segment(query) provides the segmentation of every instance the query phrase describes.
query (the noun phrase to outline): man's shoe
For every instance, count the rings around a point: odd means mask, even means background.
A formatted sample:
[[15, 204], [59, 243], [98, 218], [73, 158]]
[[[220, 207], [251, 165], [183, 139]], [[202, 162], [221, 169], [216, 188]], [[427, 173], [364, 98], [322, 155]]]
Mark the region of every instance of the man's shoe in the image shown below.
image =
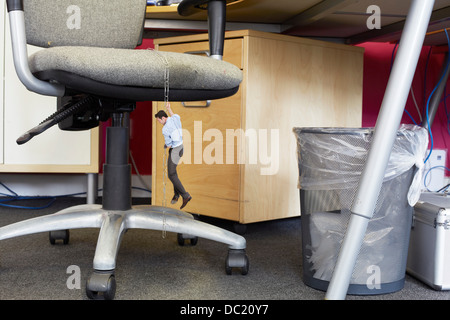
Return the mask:
[[174, 195], [171, 201], [171, 204], [175, 204], [178, 200], [179, 199], [179, 195]]
[[180, 206], [180, 210], [183, 209], [192, 198], [190, 195], [188, 198], [183, 198], [183, 203], [181, 207]]

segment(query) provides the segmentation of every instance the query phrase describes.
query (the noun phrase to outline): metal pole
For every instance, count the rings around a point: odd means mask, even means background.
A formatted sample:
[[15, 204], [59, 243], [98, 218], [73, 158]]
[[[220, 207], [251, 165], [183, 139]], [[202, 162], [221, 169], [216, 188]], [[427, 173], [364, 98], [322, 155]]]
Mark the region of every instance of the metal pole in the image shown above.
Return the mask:
[[95, 204], [96, 201], [98, 197], [98, 174], [96, 173], [88, 173], [87, 176], [87, 204]]
[[356, 196], [351, 209], [352, 213], [332, 277], [325, 298], [331, 300], [345, 299], [355, 265], [366, 231], [368, 222], [372, 217], [381, 188], [385, 172], [396, 136], [412, 82], [435, 0], [413, 0], [406, 20], [397, 55], [387, 87], [375, 128], [373, 137], [367, 160], [359, 183]]
[[[450, 64], [447, 64], [448, 57], [449, 53], [447, 52], [445, 56], [442, 69], [438, 79], [440, 82], [433, 95], [430, 101], [429, 108], [428, 112], [424, 111], [423, 123], [423, 127], [428, 130], [432, 125], [439, 105], [449, 76], [450, 70]], [[426, 118], [428, 113], [428, 119]]]

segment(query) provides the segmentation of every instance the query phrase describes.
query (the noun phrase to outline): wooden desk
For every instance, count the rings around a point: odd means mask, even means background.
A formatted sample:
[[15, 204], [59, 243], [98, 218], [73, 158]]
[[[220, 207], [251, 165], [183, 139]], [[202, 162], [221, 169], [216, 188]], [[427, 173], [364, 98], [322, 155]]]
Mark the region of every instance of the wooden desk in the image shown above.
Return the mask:
[[[374, 0], [278, 0], [245, 0], [227, 7], [227, 30], [235, 30], [250, 29], [306, 37], [312, 37], [329, 41], [351, 44], [355, 44], [370, 41], [398, 41], [410, 6], [410, 1]], [[207, 16], [205, 11], [199, 12], [187, 17], [179, 16], [175, 7], [157, 7], [153, 6], [147, 8], [147, 18], [146, 27], [150, 29], [173, 29], [206, 30], [206, 22]], [[429, 27], [428, 32], [450, 28], [450, 0], [436, 0]], [[381, 9], [380, 29], [368, 29], [367, 22], [373, 12], [366, 13], [371, 5], [376, 5]], [[441, 33], [434, 36], [426, 38], [425, 45], [447, 44], [445, 34]]]
[[173, 5], [175, 6], [147, 6], [146, 11], [146, 16], [147, 18], [151, 18], [155, 16], [155, 15], [168, 14], [172, 14], [174, 13], [178, 15], [177, 10], [178, 5]]

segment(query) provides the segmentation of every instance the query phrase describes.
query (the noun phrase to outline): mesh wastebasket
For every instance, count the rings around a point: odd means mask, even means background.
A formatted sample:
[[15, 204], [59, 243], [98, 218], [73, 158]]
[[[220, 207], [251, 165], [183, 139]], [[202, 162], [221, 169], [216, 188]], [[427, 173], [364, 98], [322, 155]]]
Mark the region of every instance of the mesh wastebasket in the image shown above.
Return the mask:
[[[331, 278], [351, 214], [350, 210], [356, 193], [359, 180], [367, 157], [373, 130], [369, 128], [294, 128], [298, 146], [300, 202], [301, 206], [303, 273], [303, 280], [308, 286], [325, 291]], [[412, 182], [418, 180], [419, 171], [416, 165], [422, 161], [428, 144], [427, 132], [418, 126], [402, 126], [398, 132], [391, 155], [373, 217], [369, 222], [364, 240], [356, 262], [347, 293], [367, 295], [388, 293], [400, 290], [404, 285], [406, 262], [412, 218], [413, 203], [419, 189]]]

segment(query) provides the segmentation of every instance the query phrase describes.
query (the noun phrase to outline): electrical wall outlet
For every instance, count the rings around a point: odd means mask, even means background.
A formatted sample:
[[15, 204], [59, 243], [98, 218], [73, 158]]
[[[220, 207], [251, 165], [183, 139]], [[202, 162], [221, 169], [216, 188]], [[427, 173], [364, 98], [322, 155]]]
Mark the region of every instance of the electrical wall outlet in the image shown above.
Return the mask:
[[[423, 179], [422, 189], [426, 191], [437, 191], [445, 186], [445, 174], [446, 154], [446, 150], [433, 149], [430, 156], [425, 164], [424, 178]], [[428, 149], [427, 154], [431, 151]]]

